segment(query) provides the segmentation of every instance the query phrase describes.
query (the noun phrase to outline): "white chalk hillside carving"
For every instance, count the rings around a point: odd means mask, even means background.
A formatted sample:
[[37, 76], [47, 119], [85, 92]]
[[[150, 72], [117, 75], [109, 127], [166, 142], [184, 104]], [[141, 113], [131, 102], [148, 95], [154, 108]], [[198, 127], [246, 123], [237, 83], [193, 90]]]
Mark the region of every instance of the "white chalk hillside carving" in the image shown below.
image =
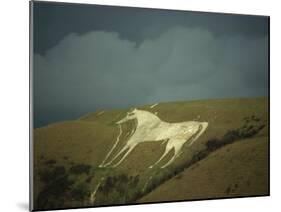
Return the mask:
[[115, 142], [115, 143], [111, 149], [108, 153], [103, 161], [99, 166], [99, 167], [103, 167], [104, 165], [104, 164], [108, 158], [111, 154], [114, 149], [115, 149], [119, 142], [121, 134], [122, 134], [122, 130], [121, 125], [117, 125], [119, 126], [119, 134]]
[[[150, 112], [142, 110], [135, 109], [131, 112], [128, 112], [126, 117], [116, 123], [120, 126], [120, 132], [115, 143], [109, 152], [104, 160], [100, 165], [100, 167], [111, 166], [115, 167], [122, 163], [124, 160], [137, 145], [144, 142], [149, 142], [154, 141], [156, 142], [163, 141], [166, 143], [166, 147], [165, 151], [161, 157], [152, 166], [148, 167], [151, 168], [158, 164], [170, 151], [174, 149], [174, 153], [171, 159], [165, 164], [160, 168], [164, 168], [172, 163], [182, 152], [182, 148], [185, 143], [189, 141], [189, 146], [193, 144], [203, 133], [206, 129], [209, 123], [205, 122], [191, 121], [176, 123], [170, 123], [163, 121], [157, 116]], [[106, 163], [106, 161], [116, 147], [122, 133], [121, 124], [134, 119], [137, 121], [136, 127], [124, 146], [110, 161]], [[120, 160], [114, 164], [117, 158], [118, 158], [123, 154]]]
[[149, 107], [152, 108], [156, 107], [159, 103], [156, 103], [152, 105]]
[[101, 178], [101, 179], [97, 185], [93, 192], [91, 192], [90, 197], [90, 204], [92, 204], [93, 205], [96, 199], [96, 194], [101, 184], [104, 179], [105, 178]]

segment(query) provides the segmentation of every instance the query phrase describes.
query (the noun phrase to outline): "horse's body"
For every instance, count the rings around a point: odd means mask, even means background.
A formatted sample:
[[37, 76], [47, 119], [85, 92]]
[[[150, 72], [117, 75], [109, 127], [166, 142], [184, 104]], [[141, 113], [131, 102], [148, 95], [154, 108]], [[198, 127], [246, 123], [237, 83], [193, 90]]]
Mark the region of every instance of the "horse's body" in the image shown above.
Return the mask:
[[[172, 158], [164, 165], [160, 168], [163, 168], [172, 163], [174, 159], [180, 155], [183, 145], [188, 141], [190, 141], [190, 146], [206, 129], [209, 123], [205, 122], [198, 122], [192, 121], [176, 123], [170, 123], [163, 121], [158, 117], [152, 113], [146, 111], [136, 109], [132, 112], [127, 114], [125, 118], [117, 122], [119, 125], [129, 120], [136, 119], [137, 123], [136, 129], [129, 139], [126, 144], [108, 163], [104, 164], [105, 161], [100, 166], [105, 166], [110, 165], [123, 153], [127, 150], [127, 151], [122, 157], [114, 166], [114, 167], [120, 164], [128, 155], [139, 143], [148, 142], [152, 142], [167, 141], [165, 152], [153, 166], [150, 166], [150, 168], [157, 164], [168, 154], [170, 150], [174, 149], [174, 154]], [[105, 160], [116, 146], [115, 144], [107, 156]]]

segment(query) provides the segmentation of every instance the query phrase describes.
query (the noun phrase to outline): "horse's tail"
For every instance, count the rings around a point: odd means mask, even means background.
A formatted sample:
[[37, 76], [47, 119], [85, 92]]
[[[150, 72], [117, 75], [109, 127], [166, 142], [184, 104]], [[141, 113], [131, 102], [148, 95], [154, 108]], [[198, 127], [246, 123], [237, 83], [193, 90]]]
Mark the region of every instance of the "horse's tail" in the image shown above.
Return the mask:
[[200, 123], [198, 131], [195, 133], [195, 137], [192, 138], [190, 143], [189, 144], [190, 147], [204, 132], [208, 126], [208, 122], [203, 122], [205, 123]]

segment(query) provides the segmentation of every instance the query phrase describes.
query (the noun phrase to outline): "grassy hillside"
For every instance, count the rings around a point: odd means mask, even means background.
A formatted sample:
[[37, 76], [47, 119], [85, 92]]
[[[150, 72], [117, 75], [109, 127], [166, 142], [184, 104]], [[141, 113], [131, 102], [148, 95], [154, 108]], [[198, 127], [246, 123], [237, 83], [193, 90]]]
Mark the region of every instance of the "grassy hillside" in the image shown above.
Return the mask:
[[[119, 133], [118, 127], [115, 123], [124, 117], [130, 109], [126, 110], [99, 111], [85, 115], [78, 120], [56, 123], [34, 130], [34, 158], [35, 208], [40, 209], [71, 207], [80, 207], [92, 205], [122, 204], [127, 203], [202, 198], [211, 197], [257, 195], [267, 194], [267, 172], [268, 116], [267, 99], [263, 98], [254, 99], [232, 99], [161, 103], [152, 109], [149, 105], [137, 107], [155, 113], [163, 120], [168, 122], [199, 121], [208, 121], [209, 125], [206, 132], [191, 146], [185, 145], [183, 153], [174, 163], [164, 169], [158, 168], [171, 157], [172, 151], [159, 165], [152, 169], [148, 169], [163, 153], [165, 146], [159, 142], [150, 142], [137, 146], [129, 156], [116, 168], [102, 168], [98, 167], [114, 144]], [[117, 152], [126, 143], [127, 135], [134, 128], [135, 122], [131, 121], [122, 125], [123, 132], [120, 138], [120, 142], [113, 154]], [[178, 189], [171, 191], [175, 185]]]
[[139, 200], [139, 202], [153, 202], [162, 201], [204, 199], [209, 198], [230, 197], [264, 195], [268, 195], [268, 157], [265, 153], [268, 149], [268, 138], [264, 137], [257, 137], [259, 138], [246, 139], [241, 142], [236, 142], [219, 150], [214, 152], [206, 158], [200, 161], [155, 189], [150, 193]]

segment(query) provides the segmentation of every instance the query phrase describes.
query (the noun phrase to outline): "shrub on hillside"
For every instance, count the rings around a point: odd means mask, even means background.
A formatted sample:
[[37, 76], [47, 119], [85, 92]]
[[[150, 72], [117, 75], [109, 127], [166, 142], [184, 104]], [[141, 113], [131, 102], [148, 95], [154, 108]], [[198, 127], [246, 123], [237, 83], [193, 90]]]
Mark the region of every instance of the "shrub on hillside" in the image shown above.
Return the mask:
[[91, 170], [91, 166], [90, 165], [82, 164], [78, 164], [80, 165], [75, 165], [70, 168], [69, 173], [71, 174], [75, 174], [77, 175], [85, 173], [85, 174], [89, 174], [90, 170]]
[[86, 198], [90, 196], [90, 189], [88, 184], [84, 182], [83, 182], [81, 183], [80, 183], [71, 190], [71, 197], [77, 201], [82, 201]]
[[52, 165], [56, 164], [56, 160], [51, 159], [51, 160], [46, 161], [45, 164], [48, 165]]
[[69, 191], [73, 182], [74, 181], [69, 180], [67, 176], [63, 175], [58, 177], [53, 181], [44, 187], [44, 188], [39, 194], [36, 202], [35, 207], [38, 210], [46, 209], [59, 208], [64, 207], [64, 203], [65, 199], [69, 196], [67, 191]]
[[136, 196], [140, 196], [140, 190], [138, 187], [139, 181], [139, 177], [138, 175], [134, 176], [128, 176], [124, 174], [119, 174], [121, 175], [109, 176], [107, 177], [101, 185], [98, 191], [99, 191], [97, 195], [95, 204], [97, 205], [112, 204], [122, 204], [132, 202], [136, 200]]
[[46, 184], [48, 184], [52, 182], [53, 181], [54, 181], [65, 174], [65, 172], [66, 172], [64, 167], [62, 166], [58, 166], [50, 170], [49, 169], [45, 169], [45, 170], [39, 173], [39, 176], [40, 180]]

